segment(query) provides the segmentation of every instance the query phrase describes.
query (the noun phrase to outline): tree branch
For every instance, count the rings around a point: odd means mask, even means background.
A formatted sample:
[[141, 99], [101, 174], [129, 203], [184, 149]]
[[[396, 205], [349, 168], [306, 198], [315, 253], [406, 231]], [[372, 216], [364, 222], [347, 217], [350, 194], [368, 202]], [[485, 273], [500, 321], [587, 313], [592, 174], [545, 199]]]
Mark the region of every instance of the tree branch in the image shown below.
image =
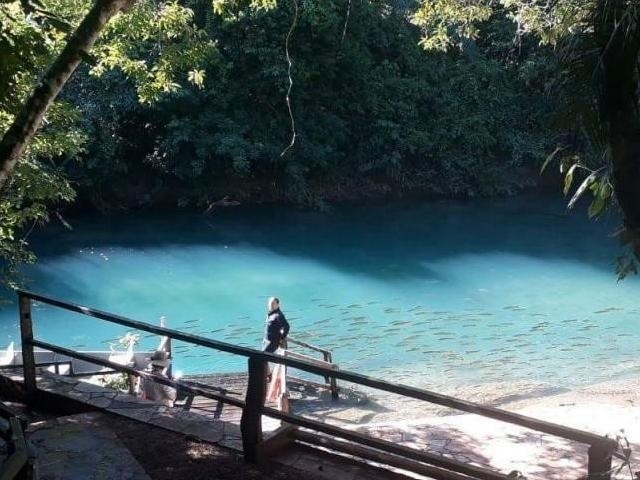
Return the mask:
[[103, 29], [110, 19], [120, 11], [129, 8], [136, 0], [97, 0], [94, 5], [82, 21], [61, 52], [32, 93], [0, 142], [0, 199], [4, 195], [9, 182], [9, 178], [17, 163], [38, 130], [47, 111], [65, 84], [82, 60], [89, 52]]

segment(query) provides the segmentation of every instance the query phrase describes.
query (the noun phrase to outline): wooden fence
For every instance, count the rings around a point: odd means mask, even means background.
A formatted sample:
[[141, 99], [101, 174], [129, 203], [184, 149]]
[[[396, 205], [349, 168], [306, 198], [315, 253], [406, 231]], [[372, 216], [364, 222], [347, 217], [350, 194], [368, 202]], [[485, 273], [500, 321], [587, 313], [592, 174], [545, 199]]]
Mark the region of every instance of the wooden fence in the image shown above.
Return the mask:
[[[318, 360], [309, 356], [297, 353], [288, 348], [287, 349], [285, 355], [291, 358], [303, 360], [323, 366], [332, 369], [338, 369], [337, 365], [333, 364], [332, 353], [330, 350], [306, 343], [296, 339], [289, 337], [284, 341], [287, 345], [296, 345], [305, 349], [320, 353], [323, 356], [323, 360]], [[339, 394], [336, 378], [329, 376], [324, 376], [325, 382], [325, 387], [329, 389], [334, 400], [338, 400]]]
[[[487, 480], [507, 480], [507, 475], [435, 454], [410, 448], [399, 444], [379, 439], [357, 432], [265, 406], [266, 378], [268, 362], [275, 363], [332, 379], [352, 383], [482, 416], [588, 445], [588, 479], [608, 480], [611, 476], [612, 456], [618, 445], [614, 440], [587, 432], [418, 388], [339, 369], [335, 369], [300, 359], [276, 355], [138, 321], [99, 310], [25, 291], [18, 291], [23, 358], [24, 384], [28, 393], [36, 391], [36, 367], [34, 359], [34, 346], [141, 377], [242, 408], [241, 427], [244, 455], [247, 462], [261, 462], [264, 448], [261, 417], [265, 415], [311, 431], [329, 435], [405, 459], [421, 463], [421, 473], [445, 480], [467, 478]], [[31, 305], [33, 300], [66, 310], [116, 324], [204, 347], [248, 358], [248, 386], [245, 399], [240, 399], [118, 364], [36, 339], [33, 335]]]

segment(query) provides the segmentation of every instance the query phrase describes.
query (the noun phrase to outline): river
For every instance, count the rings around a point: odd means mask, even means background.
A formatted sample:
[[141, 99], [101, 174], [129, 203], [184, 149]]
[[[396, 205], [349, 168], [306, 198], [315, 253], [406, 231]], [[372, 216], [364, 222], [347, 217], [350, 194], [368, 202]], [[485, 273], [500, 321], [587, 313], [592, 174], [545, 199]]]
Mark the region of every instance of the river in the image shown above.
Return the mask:
[[[563, 200], [557, 196], [526, 195], [521, 197], [467, 201], [396, 202], [384, 205], [335, 207], [328, 213], [302, 211], [289, 207], [240, 207], [218, 210], [208, 216], [184, 212], [72, 218], [73, 232], [54, 225], [34, 235], [32, 245], [40, 261], [25, 270], [30, 289], [155, 324], [164, 315], [170, 327], [237, 344], [260, 347], [267, 296], [278, 295], [296, 338], [333, 349], [335, 361], [344, 368], [431, 388], [499, 382], [534, 382], [552, 387], [569, 388], [640, 372], [639, 280], [633, 277], [617, 284], [612, 262], [620, 252], [608, 235], [616, 228], [615, 218], [589, 222], [583, 209], [567, 215]], [[38, 305], [34, 312], [36, 337], [78, 349], [105, 349], [127, 329]], [[244, 359], [175, 343], [176, 369], [186, 373], [245, 370]], [[18, 338], [16, 304], [0, 308], [0, 332], [6, 342]], [[142, 337], [142, 346], [154, 345], [157, 339]]]

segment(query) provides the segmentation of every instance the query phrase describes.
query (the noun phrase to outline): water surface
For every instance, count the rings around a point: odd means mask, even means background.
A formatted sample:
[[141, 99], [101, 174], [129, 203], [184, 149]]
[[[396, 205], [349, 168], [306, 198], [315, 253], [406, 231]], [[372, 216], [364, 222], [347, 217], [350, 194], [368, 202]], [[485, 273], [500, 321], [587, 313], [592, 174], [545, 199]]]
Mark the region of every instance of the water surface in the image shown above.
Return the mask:
[[[252, 207], [220, 210], [208, 216], [186, 213], [72, 219], [73, 233], [54, 226], [36, 236], [33, 243], [40, 262], [26, 271], [32, 290], [156, 324], [165, 315], [170, 327], [241, 345], [260, 347], [266, 297], [280, 296], [295, 337], [333, 349], [335, 360], [345, 368], [428, 387], [526, 381], [569, 387], [593, 383], [616, 376], [640, 372], [638, 302], [640, 284], [635, 278], [617, 284], [612, 264], [619, 250], [608, 236], [617, 224], [614, 219], [589, 222], [583, 210], [567, 216], [561, 199], [551, 196], [528, 196], [517, 198], [456, 202], [448, 201], [341, 207], [327, 213], [297, 211], [289, 207]], [[38, 305], [34, 313], [36, 337], [80, 349], [105, 348], [127, 329]], [[177, 369], [188, 372], [244, 370], [246, 360], [176, 343]], [[17, 338], [15, 305], [0, 309], [0, 332], [6, 340]], [[143, 338], [143, 345], [154, 345], [156, 338]]]

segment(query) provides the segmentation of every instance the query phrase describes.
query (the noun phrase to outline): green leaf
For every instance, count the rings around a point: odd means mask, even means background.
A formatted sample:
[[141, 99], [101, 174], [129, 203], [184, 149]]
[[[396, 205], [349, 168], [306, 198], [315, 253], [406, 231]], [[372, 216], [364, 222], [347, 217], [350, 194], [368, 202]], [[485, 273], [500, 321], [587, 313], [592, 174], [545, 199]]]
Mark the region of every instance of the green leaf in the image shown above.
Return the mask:
[[638, 272], [636, 263], [632, 257], [626, 256], [619, 256], [616, 261], [616, 268], [617, 278], [618, 282], [624, 279], [628, 276], [632, 274], [637, 274]]
[[551, 161], [553, 160], [558, 153], [564, 149], [564, 147], [562, 147], [558, 146], [545, 160], [542, 165], [540, 170], [540, 174], [542, 174]]
[[203, 70], [193, 70], [188, 73], [188, 80], [193, 84], [199, 88], [202, 89], [204, 85], [205, 71]]
[[602, 211], [606, 204], [605, 199], [600, 196], [596, 196], [593, 200], [588, 209], [589, 218], [593, 218], [599, 215]]
[[600, 187], [599, 196], [604, 199], [607, 199], [611, 197], [612, 191], [611, 185], [610, 185], [608, 181], [603, 181], [603, 182]]
[[574, 171], [578, 164], [577, 163], [572, 165], [565, 175], [563, 192], [565, 196], [566, 195], [567, 195], [570, 189], [572, 184]]
[[587, 177], [585, 179], [582, 183], [578, 188], [570, 200], [567, 207], [569, 209], [571, 209], [590, 185], [594, 181], [596, 177], [596, 173], [592, 173]]
[[579, 163], [579, 157], [576, 155], [572, 155], [568, 156], [564, 156], [560, 161], [559, 166], [560, 173], [564, 173], [574, 165]]

